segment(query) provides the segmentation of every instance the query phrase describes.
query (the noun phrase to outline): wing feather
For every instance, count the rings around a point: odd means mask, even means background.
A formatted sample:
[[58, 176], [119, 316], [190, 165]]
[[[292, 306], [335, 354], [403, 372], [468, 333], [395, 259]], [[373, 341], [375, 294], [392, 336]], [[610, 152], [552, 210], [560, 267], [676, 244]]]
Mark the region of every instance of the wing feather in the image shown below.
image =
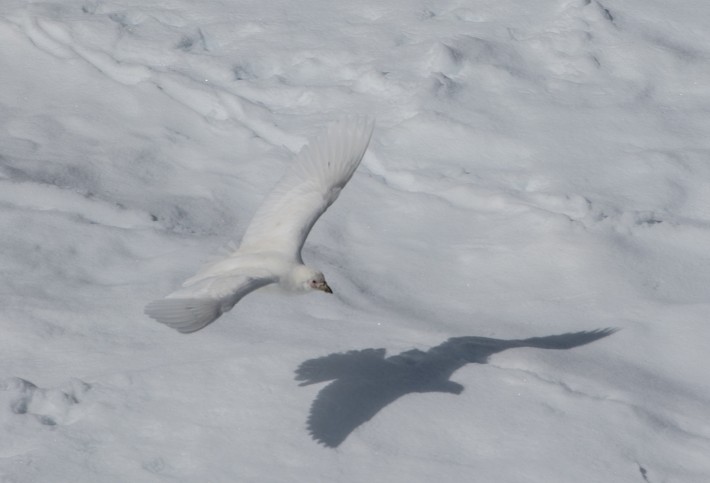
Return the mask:
[[190, 333], [201, 329], [213, 322], [223, 314], [228, 311], [244, 296], [259, 288], [276, 281], [275, 277], [262, 274], [254, 274], [243, 273], [230, 276], [221, 275], [202, 279], [187, 285], [163, 299], [156, 300], [146, 305], [145, 313], [152, 318], [183, 333]]
[[370, 118], [349, 118], [331, 125], [325, 134], [302, 149], [291, 168], [267, 197], [252, 219], [242, 239], [240, 251], [264, 251], [279, 252], [300, 261], [300, 252], [307, 236], [315, 222], [337, 198], [342, 189], [352, 176], [368, 146], [374, 125]]

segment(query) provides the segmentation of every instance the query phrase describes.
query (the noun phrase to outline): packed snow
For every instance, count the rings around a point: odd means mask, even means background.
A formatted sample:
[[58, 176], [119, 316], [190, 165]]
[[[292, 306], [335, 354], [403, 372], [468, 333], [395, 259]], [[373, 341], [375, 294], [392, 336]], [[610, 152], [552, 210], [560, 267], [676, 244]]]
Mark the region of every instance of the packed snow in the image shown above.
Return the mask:
[[[0, 4], [0, 288], [2, 298], [0, 352], [0, 480], [4, 482], [430, 482], [710, 482], [710, 380], [707, 375], [710, 299], [710, 4], [701, 1], [579, 0], [413, 0], [342, 2], [128, 0], [3, 0]], [[325, 273], [333, 293], [278, 298], [262, 288], [245, 298], [218, 323], [186, 336], [143, 315], [145, 304], [168, 293], [226, 247], [237, 246], [254, 212], [305, 143], [336, 119], [358, 115], [375, 117], [377, 126], [360, 168], [310, 233], [302, 258]]]

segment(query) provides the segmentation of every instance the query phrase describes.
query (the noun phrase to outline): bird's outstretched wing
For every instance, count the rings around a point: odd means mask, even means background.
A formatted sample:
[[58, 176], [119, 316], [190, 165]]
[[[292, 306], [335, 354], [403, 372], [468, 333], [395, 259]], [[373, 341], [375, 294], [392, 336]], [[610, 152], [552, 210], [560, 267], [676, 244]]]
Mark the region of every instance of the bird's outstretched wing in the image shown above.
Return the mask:
[[348, 118], [332, 124], [324, 134], [302, 149], [291, 168], [267, 197], [255, 214], [242, 239], [240, 252], [265, 251], [278, 252], [300, 261], [300, 251], [314, 223], [337, 198], [341, 190], [352, 176], [368, 146], [374, 125], [370, 118]]
[[202, 279], [179, 290], [162, 299], [156, 300], [146, 305], [145, 313], [152, 318], [182, 333], [191, 333], [203, 328], [218, 318], [233, 307], [239, 300], [249, 293], [259, 288], [276, 281], [275, 277], [267, 273], [245, 271], [231, 276], [217, 276]]

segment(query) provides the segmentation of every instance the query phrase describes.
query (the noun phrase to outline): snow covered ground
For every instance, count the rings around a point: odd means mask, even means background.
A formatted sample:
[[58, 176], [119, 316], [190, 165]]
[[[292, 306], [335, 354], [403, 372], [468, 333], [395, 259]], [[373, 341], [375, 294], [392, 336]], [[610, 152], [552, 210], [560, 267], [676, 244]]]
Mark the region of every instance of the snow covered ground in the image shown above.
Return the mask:
[[[87, 0], [1, 0], [0, 13], [0, 480], [4, 482], [429, 482], [710, 482], [710, 324], [710, 3], [702, 1], [618, 0], [395, 0], [389, 1]], [[144, 304], [169, 292], [232, 239], [237, 242], [255, 209], [301, 146], [331, 121], [348, 114], [375, 114], [377, 125], [371, 146], [354, 178], [313, 230], [304, 250], [306, 261], [324, 271], [335, 294], [291, 297], [259, 290], [209, 328], [186, 337], [150, 320], [142, 313]]]

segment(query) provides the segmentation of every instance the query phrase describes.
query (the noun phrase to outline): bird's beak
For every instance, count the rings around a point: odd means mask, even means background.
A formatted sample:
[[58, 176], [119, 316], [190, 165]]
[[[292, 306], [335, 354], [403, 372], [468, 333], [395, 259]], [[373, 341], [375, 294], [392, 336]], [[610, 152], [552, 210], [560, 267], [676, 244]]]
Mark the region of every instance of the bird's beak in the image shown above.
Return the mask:
[[315, 287], [318, 290], [325, 291], [323, 292], [331, 294], [333, 293], [331, 289], [325, 281], [317, 284]]

